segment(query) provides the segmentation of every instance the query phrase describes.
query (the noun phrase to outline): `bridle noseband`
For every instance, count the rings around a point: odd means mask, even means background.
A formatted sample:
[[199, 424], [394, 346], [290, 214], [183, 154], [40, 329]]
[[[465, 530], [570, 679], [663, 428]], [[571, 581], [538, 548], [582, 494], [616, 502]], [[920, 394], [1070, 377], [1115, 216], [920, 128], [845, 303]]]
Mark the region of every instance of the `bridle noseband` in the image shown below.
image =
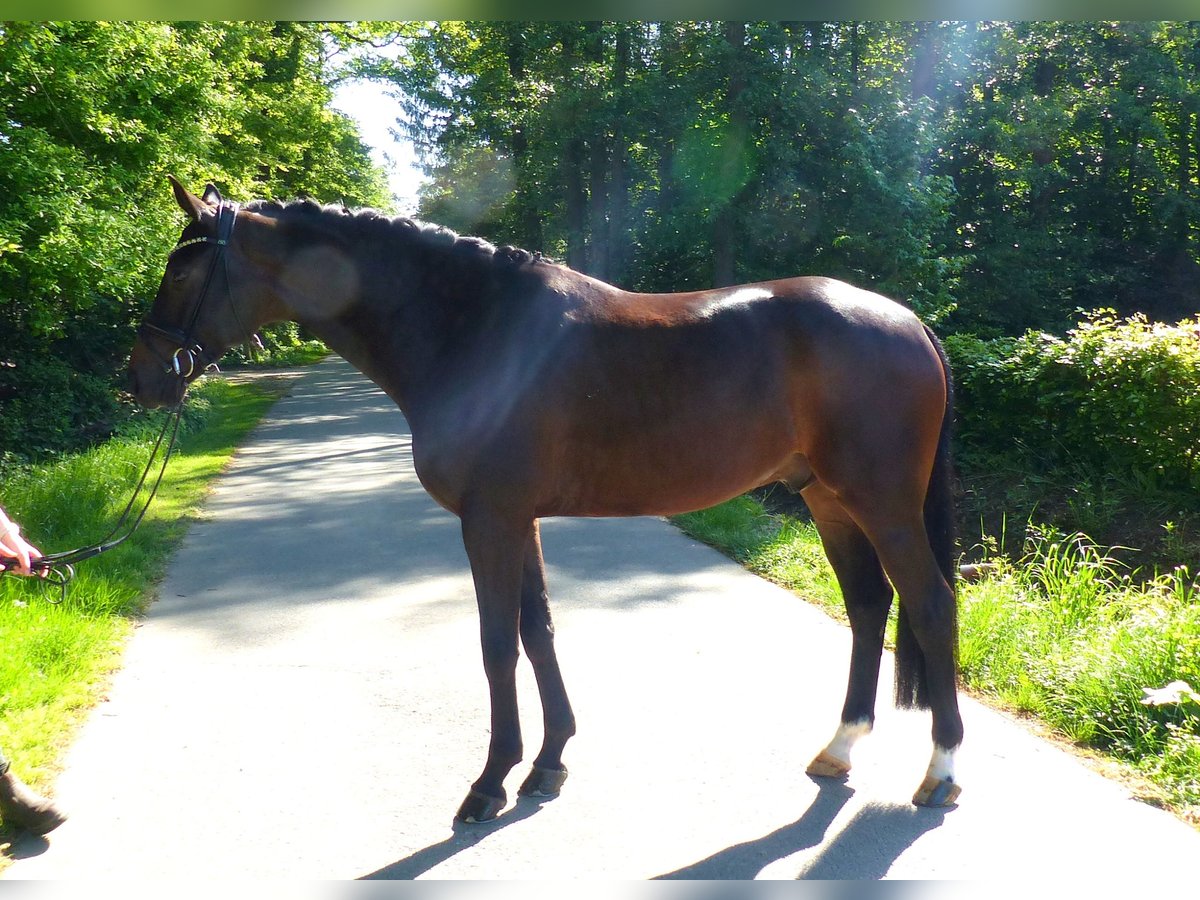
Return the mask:
[[139, 333], [144, 339], [152, 335], [166, 339], [176, 346], [168, 362], [156, 353], [165, 373], [186, 381], [194, 375], [216, 362], [216, 357], [210, 354], [192, 335], [208, 294], [219, 263], [226, 262], [226, 279], [228, 283], [227, 261], [224, 252], [229, 244], [239, 208], [238, 204], [221, 199], [218, 206], [216, 237], [202, 236], [179, 242], [170, 252], [169, 257], [186, 247], [201, 243], [216, 244], [216, 251], [211, 257], [201, 291], [184, 329], [161, 325], [145, 319], [139, 327]]

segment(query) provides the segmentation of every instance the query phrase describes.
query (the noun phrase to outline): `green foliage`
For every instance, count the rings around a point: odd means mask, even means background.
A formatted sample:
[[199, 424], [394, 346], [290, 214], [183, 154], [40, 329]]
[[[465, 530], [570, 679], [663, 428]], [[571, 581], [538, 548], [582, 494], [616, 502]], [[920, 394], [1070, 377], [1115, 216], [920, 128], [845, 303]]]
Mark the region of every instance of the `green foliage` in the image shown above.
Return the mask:
[[1193, 574], [1183, 567], [1145, 583], [1135, 583], [1110, 552], [1103, 551], [1082, 535], [1064, 536], [1049, 529], [1036, 529], [1023, 558], [1014, 563], [1000, 556], [990, 559], [986, 578], [961, 590], [961, 631], [960, 664], [965, 682], [1022, 710], [1033, 712], [1080, 743], [1106, 750], [1152, 776], [1172, 803], [1196, 813], [1200, 808], [1200, 716], [1186, 691], [1173, 702], [1158, 689], [1176, 682], [1195, 684], [1200, 676], [1200, 608]]
[[408, 97], [407, 129], [427, 153], [434, 177], [423, 213], [435, 219], [452, 206], [457, 227], [564, 256], [569, 264], [624, 286], [661, 291], [811, 272], [841, 277], [908, 301], [927, 319], [992, 334], [1066, 330], [1079, 309], [1110, 308], [1172, 321], [1195, 312], [1200, 270], [1200, 26], [1194, 22], [871, 22], [460, 22], [393, 25], [403, 59], [363, 60], [361, 70], [395, 83]]
[[759, 501], [748, 496], [742, 496], [708, 509], [673, 517], [672, 522], [686, 533], [716, 548], [758, 574], [802, 594], [809, 601], [819, 604], [829, 613], [844, 619], [844, 610], [836, 580], [824, 554], [816, 529], [811, 523], [769, 514]]
[[126, 415], [108, 381], [100, 376], [75, 370], [59, 359], [33, 356], [23, 364], [0, 365], [0, 395], [5, 401], [0, 407], [0, 448], [19, 448], [20, 452], [11, 454], [23, 458], [44, 458], [75, 445], [83, 438], [110, 432], [116, 421]]
[[1062, 338], [1031, 330], [1021, 337], [987, 341], [968, 335], [951, 335], [945, 341], [955, 372], [960, 394], [960, 437], [966, 453], [1013, 457], [1014, 451], [1033, 472], [1066, 465], [1096, 476], [1111, 474], [1149, 486], [1200, 489], [1200, 320], [1184, 320], [1175, 325], [1148, 322], [1141, 314], [1120, 321], [1110, 310], [1094, 313]]
[[972, 327], [993, 327], [1013, 335], [1030, 328], [1059, 332], [1068, 326], [1077, 308], [1113, 307], [1123, 316], [1139, 310], [1169, 321], [1194, 313], [1199, 272], [1196, 228], [1200, 210], [1197, 182], [1199, 57], [1195, 54], [1200, 27], [1196, 22], [996, 22], [959, 25], [945, 72], [948, 106], [936, 170], [953, 178], [956, 188], [954, 241], [974, 259], [962, 276], [957, 322]]
[[929, 103], [912, 99], [905, 73], [919, 29], [879, 23], [823, 23], [447, 22], [426, 24], [403, 35], [407, 66], [380, 60], [373, 71], [404, 89], [410, 134], [428, 151], [434, 177], [421, 213], [464, 230], [560, 255], [577, 268], [627, 287], [651, 290], [702, 288], [718, 280], [755, 280], [809, 272], [838, 276], [905, 298], [934, 320], [954, 307], [953, 288], [964, 261], [942, 252], [938, 236], [947, 230], [955, 186], [927, 164], [936, 147], [938, 113]]
[[331, 78], [322, 27], [307, 23], [18, 22], [0, 26], [0, 457], [37, 458], [110, 435], [130, 410], [117, 396], [134, 328], [155, 292], [166, 255], [183, 225], [164, 178], [168, 172], [198, 186], [213, 180], [231, 197], [313, 195], [363, 205], [385, 206], [383, 183], [349, 120], [329, 109]]
[[261, 346], [249, 342], [231, 349], [223, 359], [221, 367], [246, 366], [300, 366], [315, 362], [328, 355], [329, 350], [321, 341], [313, 339], [295, 322], [282, 322], [267, 326], [260, 331]]

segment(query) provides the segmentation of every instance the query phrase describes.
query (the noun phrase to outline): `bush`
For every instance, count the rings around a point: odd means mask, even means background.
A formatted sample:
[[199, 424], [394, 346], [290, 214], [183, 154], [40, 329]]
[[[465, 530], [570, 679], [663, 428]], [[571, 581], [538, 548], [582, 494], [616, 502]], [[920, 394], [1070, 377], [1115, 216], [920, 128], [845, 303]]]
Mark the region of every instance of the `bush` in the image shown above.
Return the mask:
[[0, 359], [0, 457], [0, 463], [5, 459], [21, 462], [44, 459], [54, 454], [79, 449], [99, 439], [108, 437], [129, 414], [108, 382], [99, 376], [76, 370], [64, 362], [50, 357], [31, 356], [17, 361]]
[[1022, 558], [992, 557], [982, 580], [964, 585], [960, 593], [960, 668], [966, 685], [1035, 714], [1076, 741], [1131, 763], [1155, 781], [1169, 802], [1193, 820], [1200, 814], [1200, 704], [1191, 686], [1200, 683], [1200, 607], [1192, 574], [1185, 566], [1146, 582], [1136, 582], [1116, 558], [1081, 535], [1064, 535], [1046, 527], [1032, 532]]
[[1175, 325], [1152, 323], [1139, 314], [1121, 321], [1109, 310], [1092, 313], [1063, 339], [1031, 330], [1021, 337], [986, 341], [966, 334], [946, 337], [959, 388], [959, 433], [963, 453], [1018, 456], [1038, 472], [1065, 465], [1088, 473], [1138, 477], [1158, 488], [1200, 489], [1200, 319], [1184, 320]]
[[320, 341], [315, 339], [296, 323], [288, 321], [268, 325], [259, 330], [260, 345], [249, 342], [233, 347], [220, 361], [221, 367], [252, 366], [278, 366], [307, 365], [328, 354], [330, 350]]

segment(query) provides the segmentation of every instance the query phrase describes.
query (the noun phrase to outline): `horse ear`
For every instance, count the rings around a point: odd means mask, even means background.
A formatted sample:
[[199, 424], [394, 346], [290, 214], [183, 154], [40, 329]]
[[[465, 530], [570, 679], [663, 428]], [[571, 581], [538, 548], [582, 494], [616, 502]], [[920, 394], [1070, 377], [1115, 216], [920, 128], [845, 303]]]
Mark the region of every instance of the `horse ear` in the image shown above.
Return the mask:
[[217, 188], [213, 183], [209, 182], [206, 186], [204, 193], [202, 197], [203, 201], [211, 205], [220, 205], [223, 201], [222, 196]]
[[[184, 212], [195, 221], [200, 221], [203, 212], [212, 212], [207, 202], [208, 192], [206, 188], [205, 199], [198, 198], [185, 189], [181, 183], [172, 176], [168, 175], [174, 194], [177, 203]], [[211, 185], [207, 186], [215, 193], [216, 188]]]

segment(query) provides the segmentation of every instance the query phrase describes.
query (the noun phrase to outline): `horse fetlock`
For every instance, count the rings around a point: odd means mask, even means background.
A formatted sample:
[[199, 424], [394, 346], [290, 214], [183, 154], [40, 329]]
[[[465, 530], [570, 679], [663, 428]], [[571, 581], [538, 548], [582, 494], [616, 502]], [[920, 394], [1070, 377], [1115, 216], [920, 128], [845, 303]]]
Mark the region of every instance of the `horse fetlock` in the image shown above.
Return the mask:
[[856, 720], [841, 723], [834, 737], [823, 751], [819, 753], [806, 770], [809, 775], [824, 777], [845, 777], [851, 769], [850, 756], [854, 744], [873, 729], [873, 722], [869, 717]]
[[955, 755], [958, 749], [957, 745], [948, 748], [939, 744], [935, 744], [927, 771], [927, 776], [940, 780], [954, 781], [955, 771]]

